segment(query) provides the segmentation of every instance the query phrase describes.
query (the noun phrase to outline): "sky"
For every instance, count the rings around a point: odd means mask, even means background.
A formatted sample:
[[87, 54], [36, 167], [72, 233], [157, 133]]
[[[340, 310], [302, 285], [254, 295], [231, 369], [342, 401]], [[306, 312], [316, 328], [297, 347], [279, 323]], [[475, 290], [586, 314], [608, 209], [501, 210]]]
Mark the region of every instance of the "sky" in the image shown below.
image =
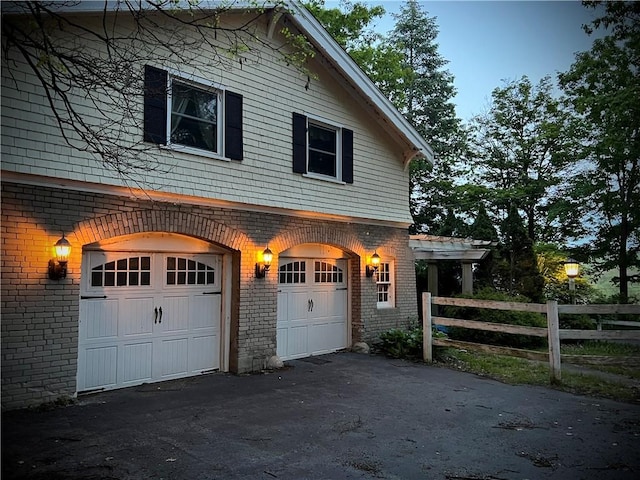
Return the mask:
[[[594, 38], [583, 31], [582, 26], [595, 18], [595, 12], [582, 6], [581, 2], [576, 0], [533, 1], [517, 0], [508, 1], [458, 0], [427, 0], [419, 2], [429, 17], [435, 17], [439, 30], [437, 41], [440, 55], [449, 62], [446, 67], [455, 77], [454, 84], [458, 93], [454, 99], [457, 115], [465, 121], [486, 111], [491, 99], [491, 93], [495, 88], [504, 86], [506, 81], [518, 80], [525, 75], [535, 84], [547, 74], [555, 79], [557, 73], [567, 71], [575, 59], [575, 53], [590, 50]], [[405, 1], [360, 0], [369, 5], [383, 5], [387, 13], [385, 18], [375, 21], [375, 30], [385, 34], [394, 27], [393, 15], [398, 13]], [[326, 7], [339, 6], [339, 1], [325, 1]]]

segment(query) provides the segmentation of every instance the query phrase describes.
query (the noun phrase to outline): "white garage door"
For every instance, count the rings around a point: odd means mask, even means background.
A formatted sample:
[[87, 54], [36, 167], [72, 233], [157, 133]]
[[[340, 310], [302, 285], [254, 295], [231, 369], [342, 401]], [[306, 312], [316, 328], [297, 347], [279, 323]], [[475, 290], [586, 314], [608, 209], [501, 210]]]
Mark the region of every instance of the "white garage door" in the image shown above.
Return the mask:
[[347, 273], [345, 260], [311, 259], [281, 259], [278, 271], [277, 338], [277, 354], [283, 360], [300, 358], [327, 353], [346, 348], [347, 344]]
[[220, 368], [221, 282], [221, 256], [210, 254], [112, 252], [85, 252], [83, 260], [83, 283], [80, 307], [79, 344], [77, 387], [78, 392], [99, 389], [110, 389], [189, 376]]

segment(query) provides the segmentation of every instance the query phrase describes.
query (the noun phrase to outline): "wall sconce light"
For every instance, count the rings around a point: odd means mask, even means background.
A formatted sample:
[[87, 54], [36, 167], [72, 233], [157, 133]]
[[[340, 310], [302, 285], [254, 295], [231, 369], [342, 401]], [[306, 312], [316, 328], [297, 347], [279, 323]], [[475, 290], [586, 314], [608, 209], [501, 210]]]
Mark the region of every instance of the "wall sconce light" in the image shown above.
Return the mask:
[[273, 254], [271, 250], [267, 247], [262, 253], [262, 262], [256, 263], [255, 268], [255, 274], [256, 278], [264, 278], [266, 274], [269, 270], [273, 258]]
[[71, 250], [71, 245], [64, 236], [57, 241], [54, 246], [56, 257], [57, 258], [49, 260], [48, 268], [49, 278], [52, 280], [59, 280], [66, 277], [67, 269], [67, 264]]
[[380, 264], [380, 256], [376, 253], [378, 252], [374, 252], [366, 266], [366, 276], [368, 277], [372, 277], [378, 269]]

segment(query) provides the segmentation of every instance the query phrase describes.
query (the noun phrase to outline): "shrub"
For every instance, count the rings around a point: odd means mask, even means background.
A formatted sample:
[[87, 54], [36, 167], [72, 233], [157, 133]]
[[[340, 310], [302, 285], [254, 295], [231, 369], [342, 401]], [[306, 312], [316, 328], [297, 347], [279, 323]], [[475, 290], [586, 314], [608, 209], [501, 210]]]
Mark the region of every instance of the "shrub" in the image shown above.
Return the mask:
[[422, 358], [422, 352], [423, 332], [420, 326], [414, 325], [405, 330], [401, 329], [392, 329], [382, 333], [380, 336], [380, 341], [377, 346], [383, 353], [393, 358]]
[[[443, 316], [454, 318], [504, 324], [539, 327], [547, 327], [546, 316], [535, 312], [528, 312], [496, 310], [468, 307], [446, 306], [443, 310]], [[547, 345], [547, 338], [476, 330], [459, 327], [448, 327], [448, 333], [450, 338], [463, 341], [520, 348], [540, 348]], [[482, 300], [489, 300], [515, 302], [528, 302], [527, 297], [509, 295], [492, 290], [483, 290], [473, 295], [463, 295], [458, 298], [468, 298]]]

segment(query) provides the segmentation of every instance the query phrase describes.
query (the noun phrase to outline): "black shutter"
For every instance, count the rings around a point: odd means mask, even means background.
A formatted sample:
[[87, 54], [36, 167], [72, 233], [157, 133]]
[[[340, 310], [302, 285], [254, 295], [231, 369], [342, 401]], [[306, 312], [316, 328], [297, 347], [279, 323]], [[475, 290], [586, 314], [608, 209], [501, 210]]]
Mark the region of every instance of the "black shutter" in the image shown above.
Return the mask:
[[166, 144], [167, 140], [167, 83], [168, 75], [166, 71], [148, 65], [145, 66], [144, 89], [144, 141], [159, 144]]
[[298, 173], [306, 173], [307, 163], [307, 120], [306, 116], [293, 112], [293, 172]]
[[353, 131], [348, 129], [342, 129], [342, 182], [353, 184]]
[[225, 141], [225, 157], [235, 160], [243, 160], [243, 130], [242, 115], [243, 99], [242, 95], [233, 92], [225, 91], [225, 133], [224, 137]]

